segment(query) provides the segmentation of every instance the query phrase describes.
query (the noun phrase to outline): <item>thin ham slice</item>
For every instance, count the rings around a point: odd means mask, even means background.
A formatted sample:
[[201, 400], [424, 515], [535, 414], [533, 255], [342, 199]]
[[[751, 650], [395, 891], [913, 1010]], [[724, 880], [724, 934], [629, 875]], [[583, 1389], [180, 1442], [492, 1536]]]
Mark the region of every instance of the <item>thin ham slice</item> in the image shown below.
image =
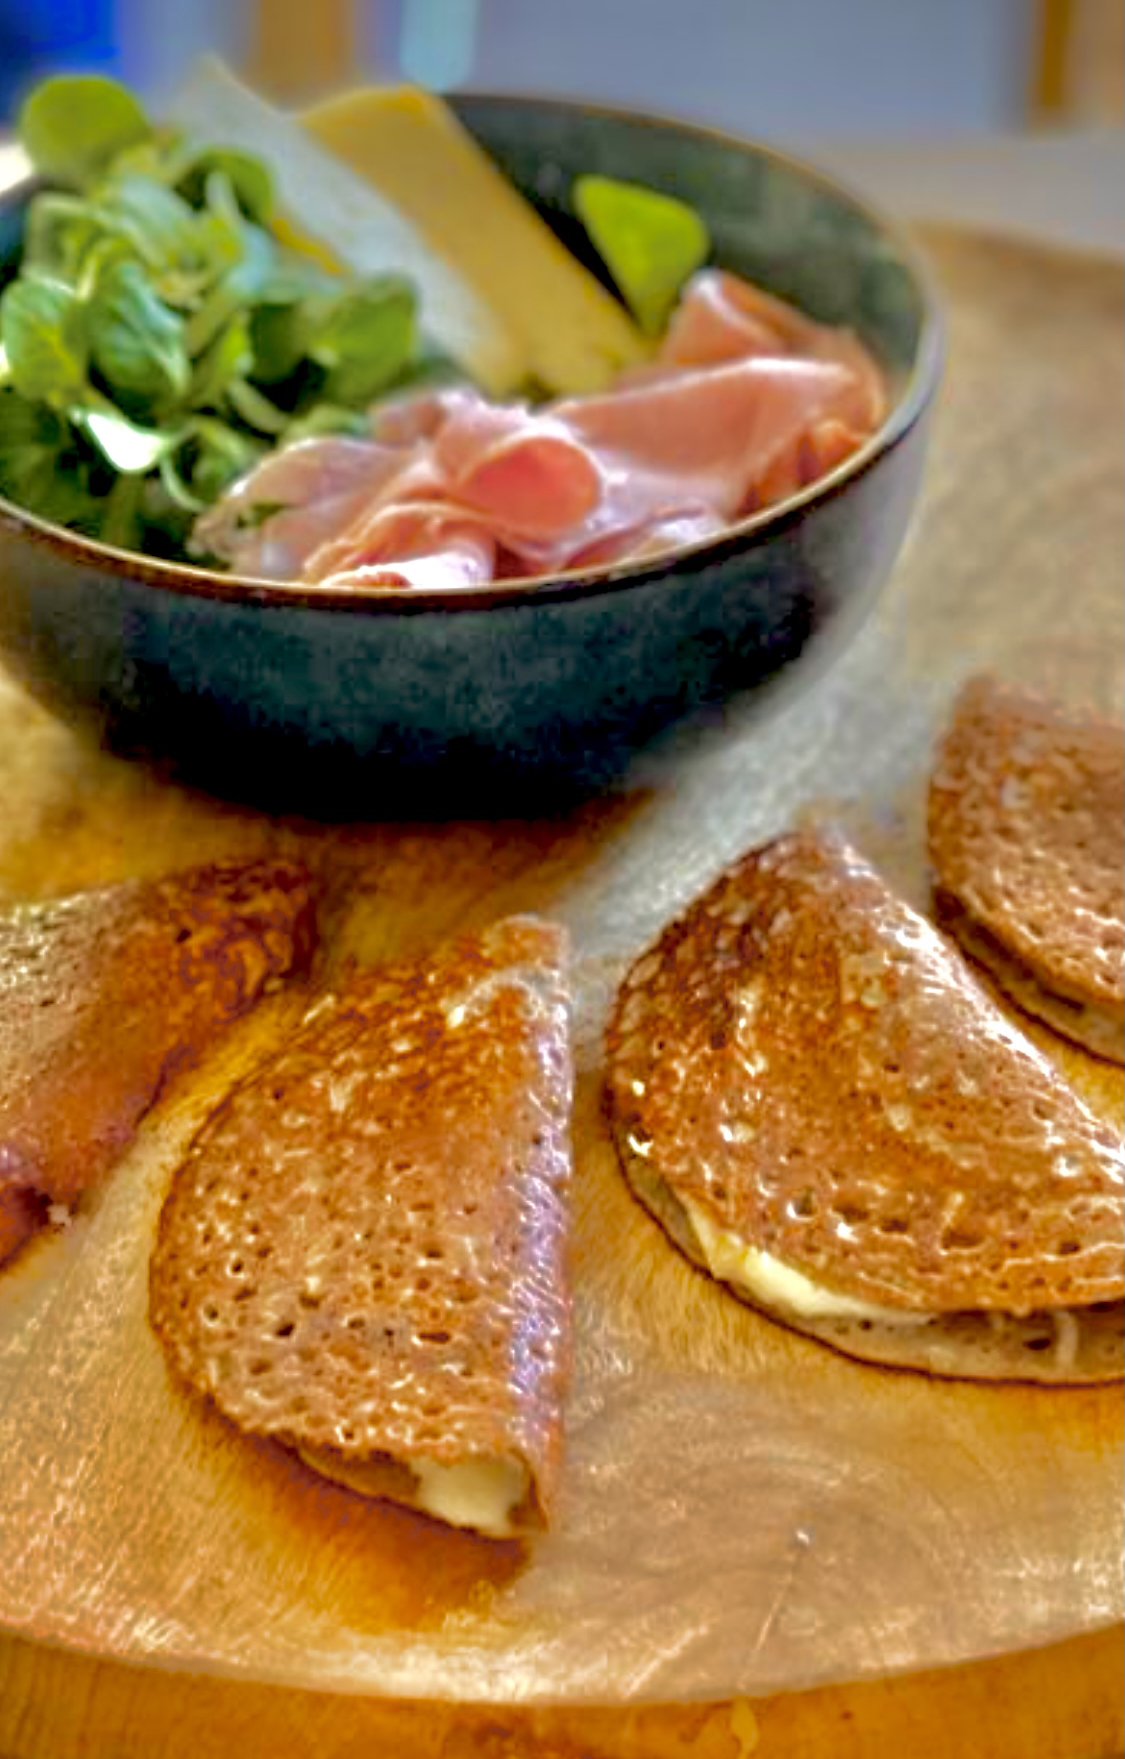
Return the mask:
[[466, 393], [459, 387], [415, 393], [388, 403], [375, 405], [369, 413], [370, 434], [378, 442], [393, 446], [411, 446], [433, 438]]
[[[238, 572], [253, 577], [286, 579], [299, 576], [312, 553], [335, 533], [348, 525], [402, 468], [402, 451], [373, 441], [340, 436], [327, 436], [300, 441], [267, 456], [196, 522], [191, 546], [199, 553], [217, 555]], [[278, 510], [262, 517], [271, 507]]]
[[525, 537], [531, 544], [552, 542], [582, 528], [599, 507], [604, 491], [603, 474], [596, 454], [560, 415], [534, 413], [521, 406], [494, 406], [476, 395], [464, 394], [433, 438], [433, 459], [453, 499], [487, 517], [508, 534]]
[[577, 569], [602, 568], [625, 561], [637, 561], [711, 539], [721, 534], [728, 523], [713, 511], [701, 508], [665, 516], [656, 515], [593, 542], [570, 558], [570, 567]]
[[[372, 414], [372, 439], [308, 441], [265, 461], [198, 524], [197, 537], [244, 572], [269, 572], [315, 584], [447, 588], [637, 561], [717, 535], [733, 520], [796, 494], [847, 458], [885, 417], [886, 392], [881, 372], [854, 335], [816, 322], [728, 273], [708, 269], [690, 283], [655, 359], [601, 395], [562, 400], [544, 408], [491, 403], [471, 389], [446, 389], [386, 406]], [[257, 526], [251, 512], [274, 502], [280, 509]]]
[[795, 355], [836, 362], [854, 376], [852, 419], [868, 431], [878, 425], [886, 414], [886, 388], [882, 374], [863, 345], [851, 330], [820, 324], [792, 306], [727, 271], [705, 270], [695, 276], [673, 315], [657, 358], [661, 367], [700, 368], [759, 355]]
[[[751, 297], [759, 291], [743, 283], [729, 285], [736, 279], [721, 272], [703, 272], [696, 276], [674, 313], [656, 359], [662, 368], [698, 368], [722, 364], [729, 360], [791, 353], [794, 340], [793, 326], [788, 322], [788, 309], [782, 306], [776, 322], [773, 306], [782, 304], [763, 295], [759, 300]], [[742, 287], [750, 297], [741, 297]]]
[[328, 588], [344, 584], [386, 588], [413, 587], [447, 590], [486, 584], [496, 576], [496, 541], [481, 523], [460, 517], [456, 509], [433, 504], [404, 502], [385, 505], [335, 543], [322, 547], [306, 569], [305, 579]]
[[752, 486], [766, 474], [775, 460], [815, 423], [848, 407], [854, 390], [851, 375], [839, 364], [800, 358], [755, 356], [702, 370], [686, 370], [654, 383], [558, 405], [556, 415], [601, 458], [610, 480], [609, 494], [626, 518], [638, 508], [703, 504], [728, 520], [738, 515]]

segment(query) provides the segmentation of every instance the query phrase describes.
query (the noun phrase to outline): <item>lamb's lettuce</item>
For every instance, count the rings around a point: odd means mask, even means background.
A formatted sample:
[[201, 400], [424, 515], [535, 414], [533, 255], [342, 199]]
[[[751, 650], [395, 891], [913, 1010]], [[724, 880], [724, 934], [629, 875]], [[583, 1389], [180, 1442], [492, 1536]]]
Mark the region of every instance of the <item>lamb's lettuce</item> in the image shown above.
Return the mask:
[[661, 334], [685, 282], [708, 260], [712, 246], [706, 224], [693, 208], [677, 198], [634, 184], [591, 174], [577, 178], [573, 194], [575, 208], [593, 244], [642, 330], [652, 338]]
[[48, 79], [30, 95], [20, 116], [20, 138], [45, 186], [30, 202], [19, 269], [0, 297], [0, 491], [41, 515], [109, 540], [179, 553], [192, 518], [273, 445], [304, 434], [362, 429], [365, 407], [381, 394], [428, 381], [433, 364], [420, 345], [415, 288], [397, 274], [359, 280], [336, 275], [281, 243], [272, 230], [275, 191], [269, 168], [249, 152], [219, 144], [201, 146], [152, 123], [130, 92], [99, 75]]

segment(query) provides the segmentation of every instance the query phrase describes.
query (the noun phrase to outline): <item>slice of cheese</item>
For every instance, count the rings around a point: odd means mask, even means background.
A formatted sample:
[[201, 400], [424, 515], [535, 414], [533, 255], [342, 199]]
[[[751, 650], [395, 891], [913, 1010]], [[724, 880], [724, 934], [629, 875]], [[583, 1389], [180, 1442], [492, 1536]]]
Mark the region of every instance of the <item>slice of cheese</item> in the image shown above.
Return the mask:
[[194, 142], [235, 146], [262, 158], [273, 174], [281, 214], [278, 232], [285, 241], [308, 249], [324, 266], [363, 275], [399, 273], [409, 278], [417, 289], [425, 332], [489, 394], [501, 397], [519, 391], [533, 371], [530, 353], [504, 316], [429, 240], [424, 227], [396, 207], [392, 192], [382, 194], [373, 181], [319, 145], [295, 120], [269, 105], [246, 88], [214, 57], [200, 63], [171, 108], [171, 118]]
[[305, 113], [302, 120], [310, 135], [406, 215], [434, 250], [444, 256], [519, 342], [534, 380], [550, 393], [570, 395], [606, 389], [623, 369], [646, 358], [648, 346], [626, 311], [568, 251], [441, 100], [412, 86], [363, 90], [335, 98]]

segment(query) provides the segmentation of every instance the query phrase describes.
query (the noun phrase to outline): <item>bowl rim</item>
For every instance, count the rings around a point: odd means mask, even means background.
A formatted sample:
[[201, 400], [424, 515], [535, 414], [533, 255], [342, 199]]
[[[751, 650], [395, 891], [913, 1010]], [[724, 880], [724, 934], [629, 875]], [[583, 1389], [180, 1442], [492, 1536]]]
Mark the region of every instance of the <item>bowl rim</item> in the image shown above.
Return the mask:
[[[578, 112], [675, 133], [753, 154], [774, 163], [851, 207], [891, 246], [894, 257], [908, 271], [921, 305], [921, 324], [913, 361], [880, 427], [842, 462], [794, 495], [732, 523], [719, 534], [649, 557], [593, 569], [576, 569], [458, 588], [392, 587], [373, 585], [326, 587], [305, 582], [239, 575], [122, 549], [44, 519], [0, 494], [0, 527], [15, 527], [41, 546], [63, 552], [70, 561], [182, 596], [237, 604], [396, 616], [438, 611], [465, 612], [579, 601], [628, 590], [644, 582], [717, 564], [748, 547], [748, 540], [771, 538], [789, 529], [811, 507], [834, 499], [905, 437], [936, 393], [945, 357], [945, 327], [936, 279], [926, 257], [903, 224], [817, 164], [757, 139], [664, 113], [550, 94], [464, 88], [447, 95], [450, 104], [500, 104], [518, 109]], [[10, 200], [35, 184], [31, 174], [0, 187], [0, 200]]]

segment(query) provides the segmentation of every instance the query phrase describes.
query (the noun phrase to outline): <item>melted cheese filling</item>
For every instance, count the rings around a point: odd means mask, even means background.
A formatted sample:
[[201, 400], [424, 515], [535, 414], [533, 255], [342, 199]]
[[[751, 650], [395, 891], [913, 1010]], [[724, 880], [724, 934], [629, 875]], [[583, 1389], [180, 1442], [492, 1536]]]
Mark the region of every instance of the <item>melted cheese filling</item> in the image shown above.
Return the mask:
[[1077, 1316], [1072, 1312], [1065, 1310], [1057, 1310], [1053, 1316], [1055, 1329], [1055, 1344], [1054, 1353], [1056, 1365], [1060, 1372], [1070, 1372], [1076, 1365], [1079, 1357], [1080, 1331]]
[[710, 1272], [718, 1279], [740, 1287], [769, 1308], [801, 1318], [846, 1318], [867, 1319], [889, 1324], [914, 1325], [927, 1323], [932, 1316], [869, 1303], [830, 1290], [768, 1253], [747, 1245], [734, 1235], [715, 1226], [690, 1199], [680, 1198]]
[[[919, 1326], [956, 1315], [937, 1315], [901, 1310], [862, 1301], [828, 1289], [764, 1251], [750, 1247], [734, 1235], [715, 1226], [692, 1202], [679, 1198], [709, 1270], [718, 1279], [742, 1289], [768, 1309], [798, 1319], [866, 1319], [888, 1325]], [[1081, 1351], [1081, 1331], [1077, 1313], [1060, 1308], [1045, 1316], [1053, 1331], [1053, 1357], [1059, 1374], [1068, 1374], [1076, 1367]], [[1015, 1316], [999, 1312], [982, 1315], [999, 1330], [1019, 1319]]]
[[527, 1499], [529, 1488], [527, 1468], [508, 1459], [476, 1457], [447, 1466], [422, 1457], [404, 1463], [390, 1458], [361, 1462], [346, 1462], [314, 1449], [299, 1449], [300, 1457], [313, 1469], [360, 1494], [393, 1499], [455, 1527], [468, 1528], [490, 1538], [511, 1538], [518, 1532], [513, 1518]]
[[504, 1538], [513, 1535], [513, 1517], [527, 1495], [527, 1470], [509, 1460], [478, 1458], [448, 1466], [422, 1459], [414, 1460], [412, 1467], [417, 1483], [417, 1507], [432, 1516], [455, 1526], [471, 1528], [489, 1537]]

